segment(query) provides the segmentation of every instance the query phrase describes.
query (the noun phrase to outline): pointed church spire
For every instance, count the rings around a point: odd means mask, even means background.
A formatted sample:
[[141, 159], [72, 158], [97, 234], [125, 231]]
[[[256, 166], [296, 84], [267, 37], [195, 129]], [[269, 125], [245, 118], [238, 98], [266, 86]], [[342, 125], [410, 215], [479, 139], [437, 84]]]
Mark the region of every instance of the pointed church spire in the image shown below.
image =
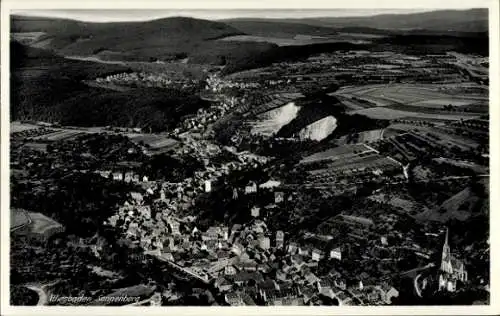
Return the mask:
[[451, 253], [450, 248], [448, 243], [449, 235], [448, 227], [447, 226], [445, 236], [445, 240], [443, 246], [442, 254], [441, 269], [442, 270], [449, 273], [452, 273], [451, 258]]

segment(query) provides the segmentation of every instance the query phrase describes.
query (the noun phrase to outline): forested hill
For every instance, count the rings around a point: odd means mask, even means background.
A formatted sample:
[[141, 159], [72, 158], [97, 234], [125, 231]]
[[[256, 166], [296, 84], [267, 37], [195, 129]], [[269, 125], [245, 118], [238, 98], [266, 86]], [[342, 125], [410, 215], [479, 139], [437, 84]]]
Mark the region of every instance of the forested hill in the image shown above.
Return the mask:
[[26, 46], [13, 42], [11, 47], [11, 116], [11, 120], [38, 120], [78, 126], [104, 126], [108, 125], [150, 128], [154, 131], [167, 130], [174, 127], [182, 116], [189, 114], [207, 104], [191, 91], [181, 91], [169, 89], [140, 88], [123, 91], [117, 91], [87, 86], [82, 80], [94, 79], [105, 75], [131, 71], [126, 67], [118, 65], [69, 60], [46, 51]]
[[358, 28], [371, 29], [370, 34], [374, 30], [378, 30], [387, 32], [390, 31], [415, 30], [413, 31], [423, 30], [427, 33], [454, 32], [461, 33], [479, 33], [488, 32], [489, 27], [488, 20], [488, 8], [475, 8], [466, 10], [438, 10], [425, 12], [401, 14], [383, 14], [371, 16], [353, 17], [327, 17], [280, 19], [236, 19], [220, 20], [235, 27], [243, 22], [245, 26], [244, 31], [251, 33], [252, 28], [250, 28], [251, 23], [273, 22], [278, 23], [297, 23], [342, 31], [346, 31], [350, 28]]
[[103, 59], [132, 60], [141, 60], [145, 61], [158, 59], [163, 60], [188, 57], [194, 57], [201, 51], [217, 51], [232, 44], [216, 42], [216, 39], [227, 36], [244, 34], [242, 32], [223, 23], [205, 20], [183, 17], [174, 17], [141, 22], [90, 23], [63, 19], [19, 16], [11, 16], [11, 32], [18, 34], [37, 33], [29, 44], [33, 46], [52, 50], [62, 55], [91, 56], [98, 56]]

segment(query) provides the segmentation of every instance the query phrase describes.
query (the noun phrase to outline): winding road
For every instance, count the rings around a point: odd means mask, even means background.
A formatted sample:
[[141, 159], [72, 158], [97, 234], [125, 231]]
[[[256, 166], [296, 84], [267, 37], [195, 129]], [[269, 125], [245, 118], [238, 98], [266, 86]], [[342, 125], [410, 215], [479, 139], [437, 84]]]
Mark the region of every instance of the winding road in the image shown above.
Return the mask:
[[46, 289], [46, 288], [54, 285], [60, 282], [60, 280], [56, 280], [54, 281], [49, 283], [35, 284], [31, 284], [25, 285], [25, 287], [36, 292], [39, 296], [39, 300], [38, 301], [37, 306], [47, 305], [48, 301], [48, 295]]
[[414, 288], [417, 295], [417, 296], [421, 298], [422, 296], [422, 294], [420, 288], [418, 284], [418, 281], [422, 274], [418, 274], [414, 279]]

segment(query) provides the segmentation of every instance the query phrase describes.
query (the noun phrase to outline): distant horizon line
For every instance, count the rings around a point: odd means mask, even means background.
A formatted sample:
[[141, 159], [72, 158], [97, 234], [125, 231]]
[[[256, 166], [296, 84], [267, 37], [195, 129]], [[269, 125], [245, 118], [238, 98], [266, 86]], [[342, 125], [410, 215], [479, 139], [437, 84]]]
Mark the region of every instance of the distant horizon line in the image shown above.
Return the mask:
[[442, 11], [464, 11], [482, 9], [488, 8], [456, 8], [444, 9], [440, 8], [418, 9], [327, 9], [323, 10], [317, 9], [277, 9], [189, 9], [185, 10], [179, 9], [161, 9], [157, 10], [145, 9], [125, 9], [119, 10], [105, 9], [83, 10], [79, 9], [69, 10], [13, 10], [10, 15], [38, 18], [50, 18], [65, 19], [83, 22], [98, 23], [129, 22], [144, 22], [167, 18], [180, 17], [218, 21], [232, 19], [290, 19], [335, 18], [353, 18], [374, 17], [382, 15], [404, 15]]

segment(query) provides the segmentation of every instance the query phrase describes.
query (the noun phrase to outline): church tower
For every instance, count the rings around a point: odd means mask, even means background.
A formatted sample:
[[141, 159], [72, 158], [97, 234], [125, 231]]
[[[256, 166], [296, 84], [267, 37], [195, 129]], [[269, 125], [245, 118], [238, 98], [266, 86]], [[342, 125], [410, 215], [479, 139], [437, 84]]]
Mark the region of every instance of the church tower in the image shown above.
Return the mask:
[[440, 269], [444, 272], [451, 274], [453, 274], [453, 269], [451, 259], [451, 253], [450, 248], [448, 242], [448, 228], [446, 228], [446, 232], [445, 239], [442, 252], [441, 265]]

